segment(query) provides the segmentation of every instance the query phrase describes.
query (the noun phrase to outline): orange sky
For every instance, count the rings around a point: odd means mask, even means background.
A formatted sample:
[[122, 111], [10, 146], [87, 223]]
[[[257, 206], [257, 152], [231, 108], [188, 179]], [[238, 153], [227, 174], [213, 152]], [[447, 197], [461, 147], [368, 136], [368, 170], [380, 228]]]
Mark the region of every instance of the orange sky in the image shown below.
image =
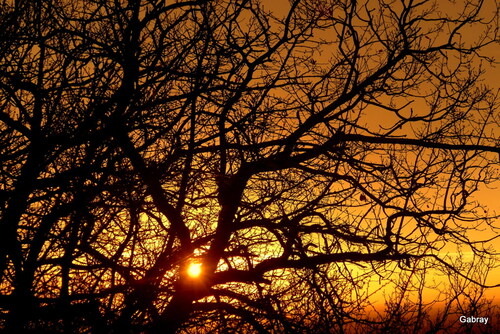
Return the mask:
[[[475, 194], [473, 198], [483, 205], [487, 206], [491, 214], [495, 213], [500, 215], [500, 180], [491, 185], [489, 189], [485, 187]], [[287, 0], [280, 0], [276, 1], [264, 1], [264, 7], [271, 10], [277, 15], [285, 15], [289, 6]], [[488, 67], [485, 78], [485, 83], [492, 87], [498, 87], [498, 79], [500, 76], [500, 70], [498, 66], [496, 67]], [[458, 10], [463, 1], [438, 1], [440, 8], [447, 13], [452, 13]], [[482, 12], [483, 16], [489, 18], [493, 17], [494, 13], [495, 5], [494, 1], [490, 0], [485, 2]], [[488, 277], [487, 284], [493, 285], [500, 284], [500, 266], [492, 271]], [[500, 303], [500, 287], [488, 290], [487, 295], [488, 296], [496, 299], [497, 303]], [[478, 36], [479, 32], [468, 28], [462, 36], [465, 40], [469, 39], [473, 39]], [[498, 45], [491, 45], [484, 50], [489, 57], [498, 54]], [[496, 251], [500, 252], [500, 238], [490, 244], [495, 248]], [[437, 276], [432, 276], [428, 280], [435, 280], [440, 283], [445, 278]], [[376, 115], [373, 119], [374, 125], [381, 121], [380, 115]], [[435, 297], [436, 291], [428, 291], [426, 295], [430, 298]], [[497, 219], [497, 226], [500, 226], [500, 219]], [[380, 293], [377, 298], [382, 300]]]

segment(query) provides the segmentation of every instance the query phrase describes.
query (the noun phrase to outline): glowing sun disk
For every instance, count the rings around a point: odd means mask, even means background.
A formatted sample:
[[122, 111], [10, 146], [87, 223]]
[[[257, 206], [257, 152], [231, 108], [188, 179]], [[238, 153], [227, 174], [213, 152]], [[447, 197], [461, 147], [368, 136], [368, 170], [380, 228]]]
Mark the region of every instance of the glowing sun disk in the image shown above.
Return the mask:
[[201, 264], [199, 263], [193, 263], [188, 266], [187, 272], [190, 277], [194, 278], [198, 277], [201, 273]]

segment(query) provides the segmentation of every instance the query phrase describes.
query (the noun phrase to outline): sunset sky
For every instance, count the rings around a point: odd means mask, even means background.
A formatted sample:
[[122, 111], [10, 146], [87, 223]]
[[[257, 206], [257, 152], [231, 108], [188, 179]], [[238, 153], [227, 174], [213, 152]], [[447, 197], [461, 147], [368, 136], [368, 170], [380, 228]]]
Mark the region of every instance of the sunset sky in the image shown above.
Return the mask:
[[458, 315], [477, 310], [492, 317], [500, 312], [500, 286], [483, 290], [482, 286], [500, 285], [500, 197], [499, 142], [500, 130], [498, 53], [498, 1], [487, 0], [479, 13], [473, 0], [447, 1], [376, 0], [180, 1], [143, 0], [89, 1], [3, 1], [0, 6], [0, 224], [0, 330], [19, 332], [26, 330], [54, 332], [220, 333], [221, 328], [236, 332], [307, 333], [381, 332], [406, 328], [418, 333], [426, 326], [442, 331], [473, 326], [459, 322]]

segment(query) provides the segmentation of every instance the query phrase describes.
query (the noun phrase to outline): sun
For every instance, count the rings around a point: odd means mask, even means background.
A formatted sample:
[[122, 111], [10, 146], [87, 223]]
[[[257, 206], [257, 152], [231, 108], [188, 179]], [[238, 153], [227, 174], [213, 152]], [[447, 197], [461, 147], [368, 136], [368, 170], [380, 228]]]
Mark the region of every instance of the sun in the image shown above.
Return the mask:
[[202, 271], [201, 267], [201, 263], [192, 263], [188, 266], [187, 273], [188, 275], [193, 278], [199, 277]]

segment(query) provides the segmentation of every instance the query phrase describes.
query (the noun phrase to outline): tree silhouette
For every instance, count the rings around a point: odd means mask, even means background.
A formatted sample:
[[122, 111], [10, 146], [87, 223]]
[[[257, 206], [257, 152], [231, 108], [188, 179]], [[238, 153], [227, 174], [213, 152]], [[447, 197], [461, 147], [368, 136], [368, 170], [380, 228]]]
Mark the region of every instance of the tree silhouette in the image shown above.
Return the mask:
[[[482, 187], [498, 179], [499, 121], [497, 92], [483, 84], [485, 69], [493, 61], [481, 51], [497, 41], [497, 6], [469, 0], [444, 8], [428, 1], [285, 1], [271, 12], [266, 2], [253, 0], [193, 0], [39, 1], [2, 1], [0, 25], [0, 57], [1, 215], [0, 254], [2, 329], [11, 332], [218, 332], [341, 332], [371, 323], [362, 313], [370, 298], [365, 285], [370, 276], [389, 280], [402, 273], [421, 274], [430, 269], [445, 270], [482, 288], [487, 284], [448, 258], [449, 249], [472, 253], [484, 263], [496, 264], [497, 256], [488, 246], [497, 235], [494, 218], [472, 196]], [[188, 266], [201, 263], [200, 277], [188, 276]], [[394, 311], [385, 323], [399, 321]]]

